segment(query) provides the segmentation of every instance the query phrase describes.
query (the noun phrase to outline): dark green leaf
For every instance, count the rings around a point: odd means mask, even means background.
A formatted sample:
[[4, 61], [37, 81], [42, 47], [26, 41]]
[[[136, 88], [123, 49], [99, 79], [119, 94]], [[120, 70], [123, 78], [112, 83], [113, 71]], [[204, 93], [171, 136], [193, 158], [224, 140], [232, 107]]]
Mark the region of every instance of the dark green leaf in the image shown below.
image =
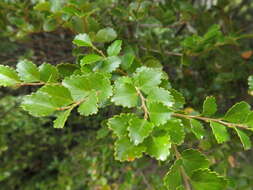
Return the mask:
[[245, 150], [247, 150], [251, 148], [251, 141], [249, 137], [246, 133], [241, 130], [237, 128], [235, 128], [236, 131], [243, 145]]
[[58, 64], [57, 67], [58, 70], [60, 75], [62, 78], [67, 77], [71, 75], [76, 71], [79, 69], [76, 65], [68, 63], [61, 63], [63, 64]]
[[183, 143], [185, 136], [184, 127], [181, 121], [182, 120], [176, 119], [170, 119], [166, 124], [161, 127], [161, 128], [165, 129], [168, 133], [169, 137], [170, 135], [170, 140], [173, 144], [177, 144], [179, 145]]
[[50, 32], [56, 29], [58, 25], [57, 20], [54, 18], [50, 17], [46, 19], [43, 24], [43, 30], [47, 32]]
[[184, 168], [188, 176], [192, 176], [193, 172], [199, 169], [204, 169], [209, 168], [210, 163], [209, 162], [205, 155], [201, 154], [200, 152], [194, 149], [189, 149], [184, 151], [183, 151], [181, 155], [183, 163]]
[[205, 131], [203, 126], [202, 123], [197, 120], [192, 119], [190, 120], [191, 128], [192, 131], [198, 139], [203, 139], [203, 138], [205, 135]]
[[121, 67], [125, 70], [128, 70], [131, 66], [135, 58], [135, 57], [133, 53], [127, 53], [123, 56], [122, 57], [121, 59], [122, 61]]
[[177, 108], [182, 108], [185, 103], [185, 99], [181, 93], [174, 89], [169, 89], [169, 90], [175, 101], [174, 107], [175, 106]]
[[223, 125], [219, 123], [215, 122], [210, 122], [210, 125], [212, 129], [214, 135], [218, 143], [223, 143], [231, 139], [230, 138], [230, 137], [227, 131], [226, 126]]
[[200, 169], [202, 170], [195, 171], [191, 177], [191, 182], [194, 189], [195, 190], [225, 190], [227, 186], [227, 181], [222, 177], [218, 176], [218, 174], [214, 172], [212, 172], [208, 169]]
[[172, 167], [171, 167], [169, 171], [166, 175], [164, 179], [164, 183], [165, 185], [168, 189], [169, 190], [178, 190], [178, 186], [179, 187], [183, 185], [183, 181], [181, 175], [181, 174], [182, 160], [176, 160]]
[[207, 97], [206, 98], [203, 105], [203, 110], [202, 114], [206, 116], [211, 116], [215, 114], [217, 110], [216, 100], [215, 97], [211, 96]]

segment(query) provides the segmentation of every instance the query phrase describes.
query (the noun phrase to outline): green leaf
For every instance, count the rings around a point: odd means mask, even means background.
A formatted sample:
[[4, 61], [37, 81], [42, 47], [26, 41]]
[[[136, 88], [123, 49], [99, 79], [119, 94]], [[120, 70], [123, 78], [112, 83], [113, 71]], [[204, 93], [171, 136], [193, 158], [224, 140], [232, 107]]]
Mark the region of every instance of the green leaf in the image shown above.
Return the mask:
[[168, 133], [169, 137], [170, 135], [170, 140], [173, 144], [177, 144], [179, 145], [183, 143], [185, 136], [184, 127], [180, 119], [170, 119], [166, 124], [161, 127], [161, 128], [165, 129]]
[[174, 99], [170, 92], [162, 88], [156, 87], [154, 87], [149, 93], [147, 97], [147, 100], [150, 101], [154, 101], [162, 103], [167, 106], [171, 107], [174, 103]]
[[195, 190], [225, 190], [227, 186], [227, 182], [224, 178], [217, 175], [217, 173], [213, 172], [212, 172], [208, 169], [201, 169], [196, 171], [195, 171], [191, 177], [191, 182], [194, 189]]
[[43, 93], [51, 99], [51, 103], [52, 101], [57, 107], [61, 107], [66, 106], [74, 102], [73, 101], [73, 100], [70, 93], [68, 89], [63, 86], [59, 85], [55, 85], [51, 84], [53, 85], [46, 85], [39, 89], [38, 92]]
[[132, 53], [126, 53], [124, 56], [123, 55], [121, 59], [122, 61], [121, 67], [125, 70], [128, 70], [132, 65], [133, 61], [134, 63], [135, 55]]
[[40, 74], [38, 70], [37, 66], [30, 61], [26, 60], [21, 60], [23, 61], [19, 61], [17, 65], [17, 71], [22, 81], [23, 80], [25, 82], [36, 82], [40, 81]]
[[83, 103], [82, 102], [78, 108], [78, 112], [82, 115], [87, 116], [94, 114], [98, 112], [98, 104], [97, 106], [98, 101], [96, 91], [94, 91], [90, 93], [85, 99]]
[[247, 150], [251, 148], [251, 141], [249, 137], [246, 133], [239, 129], [235, 127], [234, 129], [235, 129], [242, 143], [245, 150]]
[[216, 100], [215, 97], [211, 96], [210, 96], [206, 97], [206, 98], [203, 104], [203, 110], [202, 114], [206, 116], [211, 116], [215, 114], [217, 110]]
[[120, 58], [116, 56], [111, 56], [113, 57], [109, 57], [104, 60], [102, 64], [101, 62], [100, 66], [99, 64], [93, 69], [96, 70], [97, 70], [101, 72], [107, 72], [109, 73], [116, 70], [119, 66], [121, 64], [121, 60]]
[[63, 86], [67, 87], [71, 93], [72, 98], [76, 101], [79, 101], [85, 99], [91, 93], [95, 90], [97, 94], [98, 100], [99, 102], [103, 102], [112, 95], [112, 88], [110, 84], [110, 81], [107, 76], [104, 75], [99, 73], [91, 73], [91, 74], [79, 76], [72, 76], [64, 79], [63, 82]]
[[72, 110], [73, 109], [69, 109], [65, 111], [61, 111], [57, 117], [55, 121], [54, 119], [54, 128], [63, 128]]
[[151, 156], [157, 159], [158, 160], [165, 161], [168, 157], [170, 154], [170, 150], [171, 146], [170, 137], [166, 134], [156, 134], [158, 135], [153, 135], [147, 138], [144, 143], [147, 147], [147, 148], [146, 152]]
[[245, 121], [245, 122], [242, 123], [246, 125], [250, 128], [253, 128], [253, 112], [251, 112], [253, 111], [249, 112]]
[[191, 177], [195, 170], [202, 169], [209, 168], [210, 163], [206, 156], [202, 154], [198, 151], [194, 149], [189, 149], [184, 151], [183, 151], [181, 155], [181, 160], [182, 158], [184, 168], [187, 174], [187, 175]]
[[206, 169], [208, 168], [210, 164], [206, 157], [198, 151], [194, 149], [190, 149], [183, 151], [180, 157], [182, 157], [180, 159], [176, 160], [174, 164], [166, 175], [164, 179], [164, 182], [167, 188], [171, 190], [179, 190], [183, 182], [182, 179], [182, 171], [186, 171], [185, 172], [188, 177], [189, 182], [191, 182], [191, 178], [194, 173], [200, 169]]
[[80, 34], [76, 35], [73, 41], [74, 44], [80, 47], [92, 47], [93, 45], [91, 40], [88, 34], [84, 33], [82, 34]]
[[77, 9], [77, 8], [73, 6], [74, 7], [71, 6], [67, 7], [66, 5], [62, 10], [63, 12], [68, 14], [72, 16], [74, 15], [78, 17], [81, 15], [81, 11]]
[[76, 67], [78, 66], [73, 64], [67, 63], [61, 63], [63, 64], [59, 64], [58, 63], [57, 68], [61, 77], [63, 78], [67, 77], [71, 75], [80, 68]]
[[34, 94], [26, 96], [23, 99], [23, 101], [21, 106], [24, 110], [28, 111], [31, 115], [36, 116], [47, 116], [53, 113], [57, 109], [57, 105], [55, 105], [51, 99], [47, 94], [39, 92], [35, 93], [32, 93]]
[[190, 120], [191, 128], [192, 131], [198, 139], [203, 139], [203, 138], [205, 135], [205, 131], [203, 126], [202, 123], [197, 120], [192, 119]]
[[182, 108], [183, 107], [185, 103], [185, 99], [183, 95], [181, 93], [174, 89], [169, 89], [169, 90], [175, 101], [174, 107], [178, 108]]
[[164, 124], [169, 120], [171, 119], [172, 110], [166, 106], [161, 103], [153, 102], [148, 102], [148, 110], [151, 122], [152, 122], [156, 125], [159, 125]]
[[131, 78], [127, 77], [122, 77], [115, 81], [114, 88], [114, 95], [111, 100], [113, 102], [117, 105], [120, 105], [124, 107], [129, 107], [129, 108], [137, 106], [138, 100], [139, 99], [138, 96], [137, 92], [134, 86], [133, 86]]
[[164, 183], [166, 187], [170, 190], [178, 190], [179, 187], [183, 185], [183, 183], [180, 170], [181, 170], [182, 164], [182, 160], [176, 160], [174, 164], [172, 166], [169, 171], [164, 178]]
[[115, 41], [107, 48], [107, 52], [108, 56], [116, 56], [120, 53], [122, 44], [122, 41], [121, 40], [117, 40]]
[[48, 2], [39, 2], [41, 3], [37, 3], [33, 8], [34, 10], [41, 11], [49, 11], [50, 9], [50, 3]]
[[50, 32], [56, 29], [58, 25], [57, 20], [55, 18], [51, 17], [50, 17], [46, 19], [45, 19], [43, 23], [43, 30], [47, 32]]
[[122, 113], [122, 114], [114, 116], [114, 117], [109, 119], [107, 124], [110, 129], [120, 138], [124, 136], [127, 136], [128, 132], [127, 129], [129, 125], [129, 121], [134, 118], [136, 118], [136, 116], [132, 114], [130, 114]]
[[99, 42], [103, 43], [106, 42], [110, 42], [117, 38], [117, 34], [114, 29], [113, 29], [109, 27], [102, 29], [97, 32], [96, 37], [96, 41]]
[[242, 101], [242, 102], [237, 103], [230, 108], [226, 113], [224, 119], [225, 120], [230, 121], [228, 122], [240, 123], [244, 122], [246, 120], [248, 113], [249, 115], [250, 109], [250, 105], [247, 103]]
[[148, 94], [151, 90], [152, 89], [156, 86], [157, 86], [161, 83], [162, 73], [162, 72], [156, 69], [150, 68], [144, 66], [139, 68], [138, 68], [136, 72], [133, 77], [134, 79], [134, 85], [139, 88], [144, 92]]
[[214, 135], [218, 143], [223, 143], [229, 140], [230, 138], [230, 137], [225, 126], [219, 123], [215, 122], [210, 122], [210, 125], [212, 129]]
[[84, 65], [90, 64], [103, 60], [103, 57], [99, 55], [95, 54], [89, 54], [85, 56], [81, 59], [81, 63], [82, 67]]
[[149, 136], [149, 135], [152, 131], [154, 127], [154, 125], [146, 120], [138, 118], [132, 118], [129, 123], [129, 127], [128, 128], [130, 140], [135, 144], [133, 145], [137, 145], [143, 142], [144, 139]]
[[16, 72], [17, 71], [13, 71], [15, 70], [7, 66], [0, 65], [0, 86], [13, 86], [21, 82], [20, 81], [20, 80]]
[[57, 81], [59, 78], [59, 73], [57, 69], [57, 68], [50, 64], [46, 63], [42, 64], [39, 68], [40, 76], [40, 80], [44, 82], [57, 82]]
[[115, 156], [116, 160], [125, 161], [132, 161], [136, 159], [137, 158], [141, 157], [143, 152], [145, 152], [146, 148], [145, 146], [141, 144], [136, 146], [133, 144], [131, 142], [128, 137], [123, 137], [119, 139], [118, 139], [115, 144]]

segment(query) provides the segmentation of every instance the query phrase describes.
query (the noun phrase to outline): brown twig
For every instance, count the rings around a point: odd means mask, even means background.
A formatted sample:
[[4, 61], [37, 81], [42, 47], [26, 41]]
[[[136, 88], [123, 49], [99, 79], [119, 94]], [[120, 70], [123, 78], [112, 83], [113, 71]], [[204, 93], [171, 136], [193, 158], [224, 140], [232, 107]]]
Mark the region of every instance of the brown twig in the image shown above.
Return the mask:
[[141, 106], [144, 112], [144, 119], [147, 120], [149, 115], [148, 108], [147, 110], [146, 104], [146, 100], [142, 93], [141, 92], [139, 88], [135, 87], [136, 90], [138, 95], [141, 99]]
[[206, 122], [210, 122], [211, 121], [219, 123], [223, 125], [231, 128], [238, 127], [244, 129], [248, 129], [250, 128], [246, 125], [241, 124], [233, 123], [226, 122], [221, 119], [210, 118], [199, 116], [187, 115], [178, 113], [174, 113], [173, 116], [178, 117], [190, 119], [196, 119], [201, 120]]
[[156, 53], [162, 54], [163, 53], [170, 56], [183, 56], [183, 54], [181, 53], [166, 51], [164, 51], [160, 52], [159, 50], [146, 48], [144, 47], [139, 47], [144, 50], [149, 51]]
[[29, 86], [40, 86], [48, 84], [55, 85], [59, 84], [58, 85], [61, 83], [52, 83], [40, 82], [36, 82], [34, 83], [20, 83], [16, 84], [16, 87]]
[[65, 107], [61, 107], [56, 109], [58, 111], [62, 111], [70, 109], [72, 109], [77, 106], [81, 104], [81, 103], [85, 101], [85, 99], [78, 101], [70, 105]]
[[102, 57], [106, 58], [106, 56], [103, 52], [103, 51], [100, 50], [94, 46], [91, 46], [93, 50], [94, 50], [100, 54], [101, 56], [102, 54]]

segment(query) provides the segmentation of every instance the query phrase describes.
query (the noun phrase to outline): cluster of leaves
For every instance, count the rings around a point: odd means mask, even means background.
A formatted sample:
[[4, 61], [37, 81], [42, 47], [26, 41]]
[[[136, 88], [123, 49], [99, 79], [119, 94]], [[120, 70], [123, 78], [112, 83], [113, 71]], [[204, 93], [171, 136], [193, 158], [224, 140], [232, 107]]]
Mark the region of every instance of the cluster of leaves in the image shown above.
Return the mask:
[[[184, 103], [184, 99], [181, 94], [170, 86], [167, 75], [162, 71], [162, 67], [145, 66], [134, 60], [134, 55], [128, 53], [119, 56], [122, 47], [122, 41], [116, 39], [107, 49], [107, 55], [98, 49], [88, 34], [84, 33], [77, 35], [72, 42], [79, 47], [89, 47], [93, 52], [82, 57], [79, 66], [68, 64], [61, 64], [56, 67], [45, 63], [38, 67], [30, 61], [22, 60], [18, 62], [16, 71], [9, 67], [1, 65], [0, 70], [0, 86], [14, 86], [12, 87], [43, 85], [37, 91], [24, 97], [21, 106], [32, 115], [39, 117], [55, 114], [57, 118], [54, 122], [54, 128], [63, 128], [67, 119], [74, 108], [82, 115], [87, 116], [97, 113], [99, 108], [112, 104], [129, 108], [128, 112], [113, 116], [108, 121], [108, 126], [117, 137], [115, 144], [115, 158], [121, 161], [131, 161], [141, 157], [144, 152], [157, 160], [166, 161], [173, 149], [177, 160], [165, 178], [165, 184], [170, 190], [191, 186], [195, 189], [212, 189], [214, 185], [217, 190], [226, 188], [227, 182], [215, 173], [208, 170], [209, 164], [206, 158], [194, 149], [184, 151], [181, 155], [176, 147], [183, 144], [187, 126], [200, 140], [204, 137], [206, 132], [200, 120], [209, 123], [213, 133], [218, 143], [224, 143], [230, 139], [227, 127], [234, 129], [240, 138], [245, 149], [249, 149], [252, 145], [248, 136], [242, 129], [251, 131], [253, 127], [252, 112], [249, 105], [244, 101], [236, 104], [228, 110], [223, 118], [209, 118], [217, 112], [217, 105], [214, 97], [207, 97], [203, 105], [203, 111], [201, 115], [188, 115], [181, 111]], [[116, 32], [110, 28], [104, 28], [101, 43], [113, 41], [116, 37]]]
[[[245, 50], [251, 46], [247, 41], [239, 45], [238, 40], [251, 36], [236, 33], [242, 25], [241, 21], [228, 22], [229, 18], [234, 16], [233, 10], [245, 5], [235, 1], [215, 1], [206, 5], [201, 1], [174, 0], [153, 2], [144, 0], [132, 1], [121, 1], [115, 0], [99, 1], [75, 0], [67, 1], [41, 0], [25, 1], [17, 0], [13, 1], [5, 0], [0, 3], [0, 21], [1, 37], [8, 37], [13, 40], [22, 39], [27, 36], [45, 31], [50, 32], [63, 28], [73, 33], [73, 54], [76, 58], [76, 64], [62, 63], [55, 66], [46, 62], [38, 66], [28, 60], [20, 59], [15, 69], [0, 64], [0, 86], [18, 88], [32, 85], [36, 91], [22, 98], [21, 107], [32, 115], [38, 117], [54, 118], [54, 128], [63, 128], [66, 123], [71, 126], [75, 121], [71, 118], [77, 113], [86, 117], [97, 114], [94, 118], [102, 118], [104, 127], [98, 131], [103, 137], [110, 129], [113, 134], [114, 144], [112, 148], [110, 142], [103, 142], [108, 149], [103, 152], [107, 155], [97, 161], [91, 150], [84, 155], [93, 155], [86, 159], [80, 153], [83, 147], [82, 141], [87, 142], [87, 147], [96, 145], [88, 142], [97, 141], [90, 132], [83, 138], [79, 137], [76, 153], [66, 149], [66, 155], [74, 156], [72, 160], [55, 161], [54, 169], [65, 168], [58, 176], [63, 185], [58, 189], [96, 188], [98, 183], [105, 189], [135, 189], [134, 183], [140, 183], [134, 174], [129, 171], [127, 179], [122, 185], [107, 186], [105, 180], [115, 180], [119, 175], [113, 178], [107, 177], [115, 174], [108, 172], [106, 177], [99, 178], [98, 168], [104, 168], [108, 161], [109, 166], [112, 162], [111, 157], [113, 149], [116, 160], [122, 161], [133, 161], [132, 170], [137, 170], [143, 159], [151, 157], [162, 162], [165, 167], [172, 166], [164, 178], [164, 185], [157, 186], [152, 183], [155, 189], [197, 189], [249, 189], [252, 184], [250, 180], [251, 171], [247, 171], [249, 162], [242, 153], [243, 163], [238, 169], [235, 159], [236, 152], [242, 151], [240, 140], [245, 150], [249, 150], [251, 146], [250, 135], [253, 128], [252, 112], [248, 103], [239, 101], [223, 115], [224, 111], [236, 101], [245, 98], [246, 80], [252, 68], [250, 56], [239, 56], [238, 48]], [[68, 173], [75, 173], [76, 168], [68, 166], [78, 162], [84, 163], [81, 167], [90, 168], [90, 178], [99, 183], [82, 181], [86, 176], [80, 174], [81, 180], [67, 179]], [[36, 183], [38, 189], [56, 188], [54, 182], [48, 179], [48, 183]], [[14, 171], [5, 168], [1, 180], [7, 179]], [[98, 111], [107, 108], [121, 110], [104, 115]], [[253, 84], [253, 77], [249, 77], [249, 94], [252, 94]], [[94, 119], [93, 123], [82, 121], [88, 125], [98, 125], [99, 119]], [[219, 103], [219, 109], [213, 96], [208, 96], [202, 105], [204, 97], [210, 94], [214, 95]], [[6, 143], [2, 143], [0, 153], [6, 149]], [[8, 135], [2, 135], [3, 142], [7, 142]], [[226, 180], [217, 173], [222, 174], [230, 180]], [[106, 162], [101, 167], [97, 162]], [[248, 12], [242, 9], [242, 15]], [[141, 185], [137, 189], [145, 189]], [[63, 146], [70, 147], [72, 143]], [[195, 149], [204, 150], [201, 153]], [[209, 162], [204, 154], [208, 155]], [[9, 181], [9, 185], [15, 182]]]

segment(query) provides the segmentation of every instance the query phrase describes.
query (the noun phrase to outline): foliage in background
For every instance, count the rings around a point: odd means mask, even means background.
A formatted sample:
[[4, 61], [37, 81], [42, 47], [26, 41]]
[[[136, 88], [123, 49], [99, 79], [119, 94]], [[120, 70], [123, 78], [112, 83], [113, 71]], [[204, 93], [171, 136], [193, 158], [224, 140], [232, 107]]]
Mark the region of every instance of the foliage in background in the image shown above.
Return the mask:
[[[122, 1], [118, 0], [96, 1], [79, 0], [65, 1], [13, 1], [5, 0], [0, 2], [0, 36], [3, 40], [1, 47], [0, 86], [13, 86], [12, 89], [2, 88], [1, 103], [0, 142], [1, 168], [0, 185], [9, 189], [157, 189], [216, 190], [223, 189], [251, 190], [252, 186], [252, 170], [249, 166], [252, 160], [251, 142], [252, 128], [252, 112], [250, 108], [253, 85], [251, 75], [252, 65], [252, 54], [250, 41], [252, 4], [248, 1], [162, 1]], [[19, 107], [22, 101], [21, 107], [34, 116], [48, 116], [39, 119], [31, 117]], [[132, 162], [121, 163], [115, 160]]]

